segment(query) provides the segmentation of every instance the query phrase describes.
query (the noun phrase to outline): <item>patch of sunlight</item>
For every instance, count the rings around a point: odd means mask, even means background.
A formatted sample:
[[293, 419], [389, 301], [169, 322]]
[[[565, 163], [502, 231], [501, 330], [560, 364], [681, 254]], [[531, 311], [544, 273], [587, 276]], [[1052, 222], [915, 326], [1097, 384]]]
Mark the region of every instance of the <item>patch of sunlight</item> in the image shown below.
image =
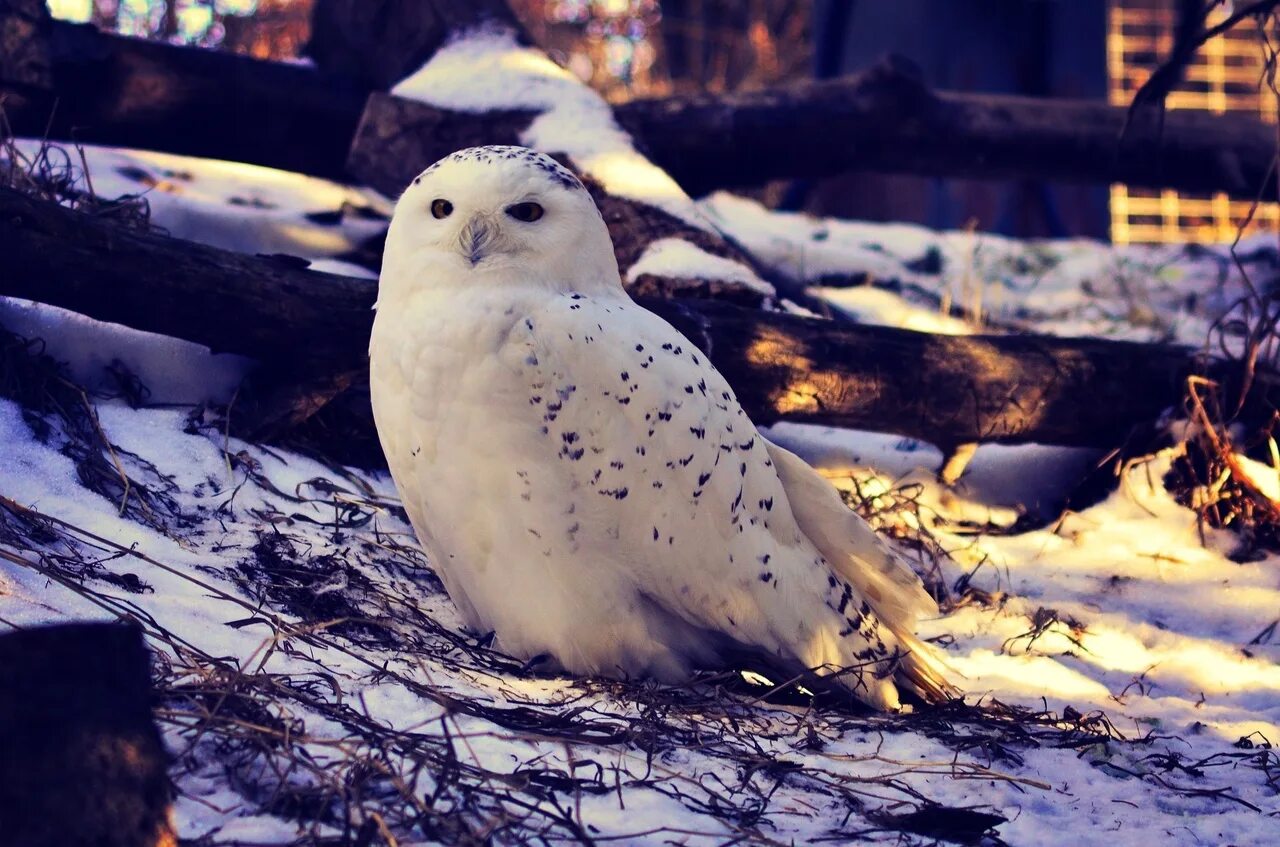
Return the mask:
[[1150, 649], [1131, 633], [1108, 628], [1090, 627], [1080, 638], [1080, 642], [1087, 650], [1088, 654], [1078, 654], [1081, 659], [1105, 669], [1122, 671], [1130, 673], [1140, 673], [1149, 668], [1158, 661]]
[[709, 253], [688, 241], [676, 238], [661, 238], [650, 243], [640, 258], [635, 261], [627, 271], [627, 282], [631, 283], [645, 274], [675, 278], [733, 281], [770, 296], [775, 293], [773, 286], [763, 281], [750, 268], [738, 261]]
[[217, 0], [216, 5], [218, 14], [231, 15], [247, 15], [257, 11], [259, 4], [259, 0]]
[[889, 326], [916, 331], [950, 335], [972, 335], [975, 329], [968, 322], [942, 312], [936, 307], [919, 305], [906, 299], [896, 292], [865, 285], [845, 287], [819, 287], [811, 289], [811, 293], [829, 303], [841, 312], [862, 323]]
[[[497, 60], [497, 67], [503, 70], [524, 75], [533, 75], [572, 82], [575, 87], [582, 85], [571, 72], [560, 66], [537, 50], [529, 48], [506, 49]], [[504, 38], [502, 46], [507, 47], [509, 43]]]
[[947, 655], [947, 662], [963, 675], [962, 685], [969, 694], [978, 695], [987, 690], [999, 690], [1001, 698], [1014, 694], [1025, 699], [1034, 699], [1043, 695], [1068, 700], [1084, 700], [1101, 704], [1110, 699], [1110, 691], [1099, 682], [1048, 657], [1036, 655], [1008, 656], [989, 650], [978, 649], [966, 655]]
[[686, 196], [681, 188], [667, 173], [632, 150], [627, 149], [602, 151], [574, 158], [585, 171], [605, 185], [611, 192], [635, 199], [656, 203], [663, 201], [685, 201]]
[[1262, 494], [1274, 503], [1280, 503], [1280, 470], [1266, 465], [1242, 455], [1236, 455], [1236, 460], [1251, 484]]
[[88, 22], [91, 18], [93, 10], [93, 0], [49, 0], [48, 7], [53, 17], [64, 20], [81, 23]]
[[178, 22], [178, 29], [180, 36], [186, 39], [196, 39], [209, 30], [213, 23], [214, 10], [205, 5], [192, 5], [180, 9], [177, 14]]

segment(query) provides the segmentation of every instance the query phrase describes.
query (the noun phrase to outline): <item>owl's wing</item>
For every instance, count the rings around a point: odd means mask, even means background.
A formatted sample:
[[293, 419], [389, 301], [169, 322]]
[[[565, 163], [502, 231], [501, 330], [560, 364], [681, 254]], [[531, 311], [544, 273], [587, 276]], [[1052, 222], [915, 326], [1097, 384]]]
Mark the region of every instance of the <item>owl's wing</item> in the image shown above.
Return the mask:
[[883, 622], [894, 628], [912, 630], [918, 618], [938, 615], [937, 603], [925, 590], [921, 579], [896, 556], [864, 520], [848, 508], [833, 485], [799, 457], [766, 439], [767, 450], [774, 463], [796, 520], [804, 533], [824, 555], [836, 571], [851, 582], [870, 601]]
[[[862, 666], [846, 684], [863, 700], [891, 708], [898, 702], [891, 678], [899, 673], [905, 652], [895, 631], [910, 635], [909, 615], [925, 606], [919, 586], [904, 590], [888, 568], [891, 559], [868, 528], [840, 502], [833, 488], [816, 476], [848, 520], [822, 513], [830, 502], [805, 487], [808, 481], [792, 463], [804, 464], [788, 453], [781, 468], [721, 375], [689, 341], [665, 321], [622, 298], [590, 298], [570, 293], [517, 323], [500, 355], [528, 380], [531, 409], [554, 444], [572, 490], [586, 490], [593, 519], [606, 524], [614, 542], [600, 551], [603, 566], [628, 568], [638, 592], [699, 626], [808, 667]], [[833, 569], [796, 521], [784, 483], [793, 478], [809, 523], [841, 558]], [[870, 600], [877, 593], [895, 619], [894, 627], [882, 627]], [[842, 543], [836, 537], [846, 529], [854, 534]]]
[[864, 520], [847, 507], [832, 484], [796, 455], [766, 440], [766, 445], [798, 525], [836, 571], [866, 598], [879, 618], [909, 652], [898, 673], [901, 678], [926, 700], [941, 700], [953, 695], [956, 690], [946, 681], [947, 673], [954, 673], [931, 649], [920, 643], [913, 632], [919, 618], [936, 616], [939, 610], [935, 601], [926, 591], [920, 578], [894, 554]]

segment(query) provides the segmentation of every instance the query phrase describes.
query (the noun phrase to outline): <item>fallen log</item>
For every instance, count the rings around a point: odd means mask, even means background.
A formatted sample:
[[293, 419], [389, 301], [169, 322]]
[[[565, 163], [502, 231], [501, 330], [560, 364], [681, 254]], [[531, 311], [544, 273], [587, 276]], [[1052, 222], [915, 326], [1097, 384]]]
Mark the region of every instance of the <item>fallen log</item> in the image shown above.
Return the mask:
[[[1120, 444], [1133, 426], [1151, 421], [1182, 400], [1187, 375], [1199, 372], [1222, 380], [1230, 392], [1239, 389], [1238, 370], [1223, 362], [1202, 361], [1196, 352], [1179, 346], [1027, 335], [940, 336], [886, 327], [855, 325], [748, 309], [717, 301], [644, 299], [638, 302], [671, 321], [706, 353], [732, 384], [745, 408], [757, 422], [798, 421], [891, 432], [948, 447], [980, 441], [1111, 447]], [[341, 431], [343, 442], [362, 438], [374, 457], [378, 455], [364, 387], [365, 347], [371, 324], [375, 282], [309, 271], [278, 258], [241, 255], [117, 225], [0, 188], [0, 253], [6, 260], [0, 295], [34, 300], [143, 330], [184, 338], [218, 350], [250, 355], [300, 374], [337, 373], [323, 388], [325, 399], [339, 399], [352, 426]], [[1280, 406], [1280, 380], [1270, 373], [1258, 375], [1251, 387], [1249, 410]], [[290, 424], [302, 423], [315, 411], [284, 413]]]
[[372, 90], [387, 89], [423, 65], [450, 36], [464, 28], [492, 18], [510, 26], [511, 16], [505, 0], [337, 0], [315, 0], [311, 15], [311, 36], [304, 52], [319, 68], [358, 81]]
[[852, 171], [979, 179], [1034, 179], [1055, 182], [1112, 184], [1205, 193], [1222, 192], [1246, 200], [1275, 195], [1277, 183], [1273, 166], [1277, 145], [1274, 127], [1254, 119], [1189, 110], [1130, 112], [1125, 108], [1094, 101], [951, 92], [930, 89], [908, 61], [892, 57], [854, 76], [714, 96], [703, 94], [632, 101], [617, 107], [617, 120], [627, 131], [644, 140], [648, 154], [693, 194], [781, 179], [825, 177]]
[[[1025, 178], [1223, 192], [1246, 200], [1277, 189], [1268, 174], [1275, 151], [1274, 128], [1251, 118], [1177, 110], [1165, 113], [1162, 126], [1153, 114], [1142, 113], [1120, 140], [1128, 110], [1099, 102], [1039, 99], [930, 90], [900, 61], [853, 76], [719, 96], [695, 95], [630, 101], [615, 107], [616, 121], [636, 138], [651, 160], [692, 193], [790, 178], [831, 176], [856, 170], [972, 178]], [[390, 78], [428, 37], [389, 49], [400, 64], [381, 59], [377, 77], [356, 81], [346, 74], [361, 53], [318, 42], [314, 50], [323, 70], [100, 33], [94, 27], [54, 21], [38, 26], [16, 14], [7, 2], [0, 4], [0, 20], [13, 23], [16, 37], [0, 41], [0, 93], [10, 122], [19, 134], [139, 148], [247, 162], [339, 179], [345, 178], [346, 157], [372, 84]], [[392, 104], [376, 98], [365, 123], [385, 122], [387, 116], [440, 121], [425, 104]], [[414, 161], [433, 162], [443, 146], [427, 144]], [[383, 33], [366, 27], [352, 36]]]
[[[846, 77], [722, 95], [700, 94], [628, 101], [614, 107], [616, 122], [639, 141], [644, 152], [691, 194], [793, 178], [816, 178], [857, 171], [984, 179], [1029, 178], [1067, 182], [1125, 183], [1132, 186], [1223, 193], [1249, 199], [1277, 189], [1272, 164], [1277, 149], [1274, 128], [1255, 120], [1190, 111], [1169, 111], [1161, 129], [1148, 112], [1139, 114], [1126, 132], [1127, 110], [1095, 102], [933, 91], [902, 60], [890, 59], [866, 71]], [[350, 170], [360, 176], [366, 161], [365, 146], [410, 127], [435, 126], [450, 130], [439, 136], [423, 133], [398, 146], [403, 171], [414, 171], [438, 159], [457, 132], [460, 116], [382, 93], [372, 94], [353, 143]], [[515, 139], [528, 125], [509, 115], [503, 137]]]
[[[440, 111], [443, 119], [436, 122], [400, 121], [379, 128], [367, 123], [355, 142], [348, 169], [354, 176], [389, 195], [397, 196], [422, 169], [459, 148], [484, 145], [522, 144], [558, 158], [583, 179], [607, 223], [624, 283], [632, 294], [728, 299], [746, 305], [760, 305], [776, 294], [765, 273], [743, 249], [726, 239], [680, 186], [641, 153], [631, 138], [617, 128], [608, 102], [530, 43], [504, 0], [459, 5], [455, 0], [422, 0], [422, 9], [435, 9], [452, 27], [452, 35], [421, 67], [395, 85], [405, 103], [419, 102]], [[346, 0], [320, 0], [317, 11], [334, 6], [346, 8]], [[398, 5], [398, 0], [383, 0], [373, 5], [387, 11]], [[432, 151], [427, 162], [414, 157], [425, 150]], [[375, 52], [377, 46], [363, 45], [363, 53]]]
[[261, 61], [230, 53], [185, 47], [103, 33], [94, 27], [34, 16], [30, 8], [44, 3], [21, 0], [24, 9], [8, 6], [20, 0], [0, 0], [0, 33], [11, 27], [15, 37], [0, 40], [0, 106], [15, 134], [57, 140], [131, 147], [258, 164], [343, 180], [346, 156], [368, 89], [345, 78], [301, 65]]
[[307, 261], [287, 256], [250, 256], [140, 230], [129, 229], [0, 187], [0, 252], [5, 264], [0, 277], [0, 294], [61, 306], [102, 320], [201, 343], [217, 352], [240, 353], [263, 360], [308, 364], [322, 369], [361, 360], [366, 348], [361, 334], [370, 320], [375, 286], [370, 280], [340, 277], [306, 270]]

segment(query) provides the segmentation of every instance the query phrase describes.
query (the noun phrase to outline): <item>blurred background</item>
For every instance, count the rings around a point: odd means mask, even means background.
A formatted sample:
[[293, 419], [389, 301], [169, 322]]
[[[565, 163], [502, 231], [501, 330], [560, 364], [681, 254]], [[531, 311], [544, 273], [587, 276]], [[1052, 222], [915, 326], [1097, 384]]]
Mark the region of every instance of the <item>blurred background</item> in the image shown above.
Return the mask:
[[[1101, 99], [1123, 106], [1170, 50], [1181, 10], [1199, 6], [1177, 0], [727, 0], [512, 0], [511, 5], [541, 46], [612, 100], [694, 91], [725, 92], [855, 72], [891, 52], [913, 60], [930, 86], [959, 91]], [[856, 219], [909, 221], [947, 229], [972, 228], [1022, 237], [1088, 236], [1126, 243], [1231, 241], [1253, 204], [1219, 195], [1195, 196], [1173, 192], [1040, 183], [961, 180], [859, 173], [852, 161], [850, 174], [836, 179], [772, 185], [753, 193], [772, 206]], [[50, 0], [54, 15], [130, 35], [234, 51], [265, 59], [297, 62], [307, 41], [311, 0]], [[1250, 113], [1275, 123], [1278, 97], [1263, 81], [1266, 55], [1274, 50], [1267, 34], [1248, 21], [1209, 42], [1197, 54], [1168, 103], [1170, 108]], [[1257, 208], [1249, 228], [1274, 228], [1280, 220], [1275, 203]], [[1230, 2], [1214, 10], [1210, 24], [1231, 14]]]

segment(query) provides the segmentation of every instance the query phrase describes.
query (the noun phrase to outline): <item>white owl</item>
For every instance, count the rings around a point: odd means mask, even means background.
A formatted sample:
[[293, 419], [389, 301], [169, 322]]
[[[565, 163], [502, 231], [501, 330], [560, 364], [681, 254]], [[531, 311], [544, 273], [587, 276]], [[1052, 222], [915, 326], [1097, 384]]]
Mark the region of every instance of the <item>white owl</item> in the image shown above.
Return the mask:
[[920, 582], [805, 462], [761, 437], [725, 380], [687, 338], [624, 294], [608, 230], [580, 180], [550, 158], [521, 147], [478, 147], [457, 152], [424, 171], [399, 199], [387, 239], [370, 350], [373, 411], [389, 467], [419, 540], [468, 624], [519, 658], [547, 657], [566, 672], [682, 680], [695, 668], [715, 667], [746, 654], [784, 673], [825, 676], [875, 708], [899, 708], [899, 684], [932, 702], [952, 695], [939, 661], [913, 634], [917, 616], [937, 611]]

